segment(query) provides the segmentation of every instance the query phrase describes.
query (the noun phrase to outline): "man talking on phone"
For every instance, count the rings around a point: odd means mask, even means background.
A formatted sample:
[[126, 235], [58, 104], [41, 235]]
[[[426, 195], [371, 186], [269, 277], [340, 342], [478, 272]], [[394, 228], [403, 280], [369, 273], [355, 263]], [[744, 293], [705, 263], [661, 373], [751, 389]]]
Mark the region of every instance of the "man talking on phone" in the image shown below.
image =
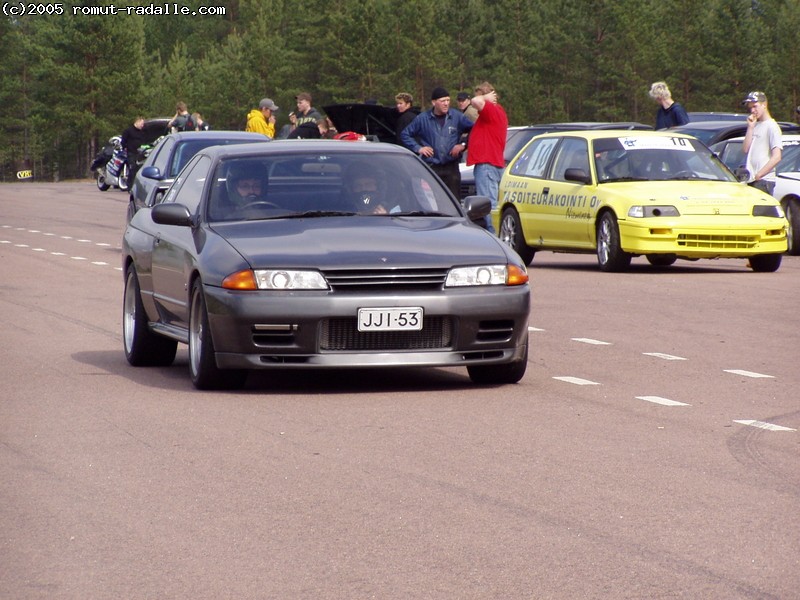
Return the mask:
[[748, 184], [771, 195], [775, 185], [775, 166], [780, 162], [782, 155], [782, 134], [779, 126], [769, 113], [766, 96], [763, 92], [753, 91], [742, 102], [750, 113], [747, 120], [747, 130], [743, 144], [743, 150], [747, 156], [747, 167], [749, 174]]

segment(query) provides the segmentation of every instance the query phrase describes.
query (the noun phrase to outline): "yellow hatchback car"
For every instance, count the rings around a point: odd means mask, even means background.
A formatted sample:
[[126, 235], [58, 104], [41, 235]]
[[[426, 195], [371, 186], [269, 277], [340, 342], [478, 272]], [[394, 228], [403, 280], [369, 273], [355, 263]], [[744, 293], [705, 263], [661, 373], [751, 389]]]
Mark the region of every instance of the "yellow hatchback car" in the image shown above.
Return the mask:
[[623, 271], [629, 267], [632, 257], [644, 255], [652, 265], [665, 268], [680, 258], [694, 260], [705, 258], [746, 258], [754, 271], [773, 272], [780, 267], [782, 255], [787, 249], [786, 220], [779, 201], [739, 181], [706, 146], [691, 136], [667, 132], [609, 130], [545, 134], [532, 139], [508, 165], [501, 180], [497, 207], [492, 213], [493, 224], [500, 238], [516, 250], [525, 263], [529, 265], [537, 251], [596, 253], [601, 271]]

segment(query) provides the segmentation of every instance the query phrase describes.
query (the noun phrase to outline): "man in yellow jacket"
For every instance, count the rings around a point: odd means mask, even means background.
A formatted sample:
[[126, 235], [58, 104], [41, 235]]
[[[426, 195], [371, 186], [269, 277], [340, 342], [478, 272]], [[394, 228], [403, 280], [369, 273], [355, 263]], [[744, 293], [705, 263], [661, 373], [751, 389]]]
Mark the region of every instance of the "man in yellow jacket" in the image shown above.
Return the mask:
[[275, 125], [276, 119], [273, 113], [280, 109], [270, 98], [265, 98], [260, 101], [258, 109], [253, 109], [248, 113], [245, 131], [260, 133], [272, 139], [275, 139]]

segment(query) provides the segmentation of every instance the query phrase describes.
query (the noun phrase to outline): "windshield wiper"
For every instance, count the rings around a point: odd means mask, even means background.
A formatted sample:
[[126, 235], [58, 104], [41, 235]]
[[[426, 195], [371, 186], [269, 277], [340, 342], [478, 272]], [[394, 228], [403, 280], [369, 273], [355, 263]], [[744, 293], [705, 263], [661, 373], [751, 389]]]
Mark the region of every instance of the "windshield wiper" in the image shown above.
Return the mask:
[[344, 216], [353, 216], [357, 213], [350, 211], [317, 210], [315, 211], [307, 211], [300, 213], [295, 213], [284, 215], [280, 218], [312, 218], [321, 217]]
[[626, 176], [624, 177], [619, 177], [600, 180], [599, 184], [600, 183], [622, 182], [637, 181], [648, 181], [651, 179], [644, 177], [640, 177]]
[[452, 216], [442, 212], [432, 211], [425, 211], [417, 210], [419, 211], [398, 212], [394, 213], [390, 213], [381, 216], [402, 217], [427, 216], [432, 216], [441, 217]]

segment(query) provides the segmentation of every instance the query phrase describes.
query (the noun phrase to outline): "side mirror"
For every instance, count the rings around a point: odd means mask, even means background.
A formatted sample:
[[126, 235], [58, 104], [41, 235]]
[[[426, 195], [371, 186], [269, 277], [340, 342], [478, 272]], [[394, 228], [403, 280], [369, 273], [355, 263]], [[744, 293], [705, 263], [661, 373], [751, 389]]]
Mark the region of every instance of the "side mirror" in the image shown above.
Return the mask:
[[163, 179], [163, 177], [158, 167], [149, 166], [141, 169], [140, 173], [142, 177], [159, 181]]
[[162, 225], [170, 225], [188, 227], [193, 227], [193, 222], [192, 217], [187, 207], [181, 204], [171, 203], [165, 204], [157, 204], [151, 211], [151, 216], [154, 223]]
[[488, 197], [482, 196], [468, 196], [461, 201], [469, 219], [474, 222], [483, 221], [484, 217], [491, 212], [491, 201]]
[[750, 176], [749, 171], [744, 167], [738, 167], [734, 170], [734, 174], [740, 182], [745, 182], [749, 180]]
[[565, 172], [565, 180], [570, 181], [581, 183], [585, 185], [591, 184], [591, 178], [583, 169], [575, 168], [568, 168]]

